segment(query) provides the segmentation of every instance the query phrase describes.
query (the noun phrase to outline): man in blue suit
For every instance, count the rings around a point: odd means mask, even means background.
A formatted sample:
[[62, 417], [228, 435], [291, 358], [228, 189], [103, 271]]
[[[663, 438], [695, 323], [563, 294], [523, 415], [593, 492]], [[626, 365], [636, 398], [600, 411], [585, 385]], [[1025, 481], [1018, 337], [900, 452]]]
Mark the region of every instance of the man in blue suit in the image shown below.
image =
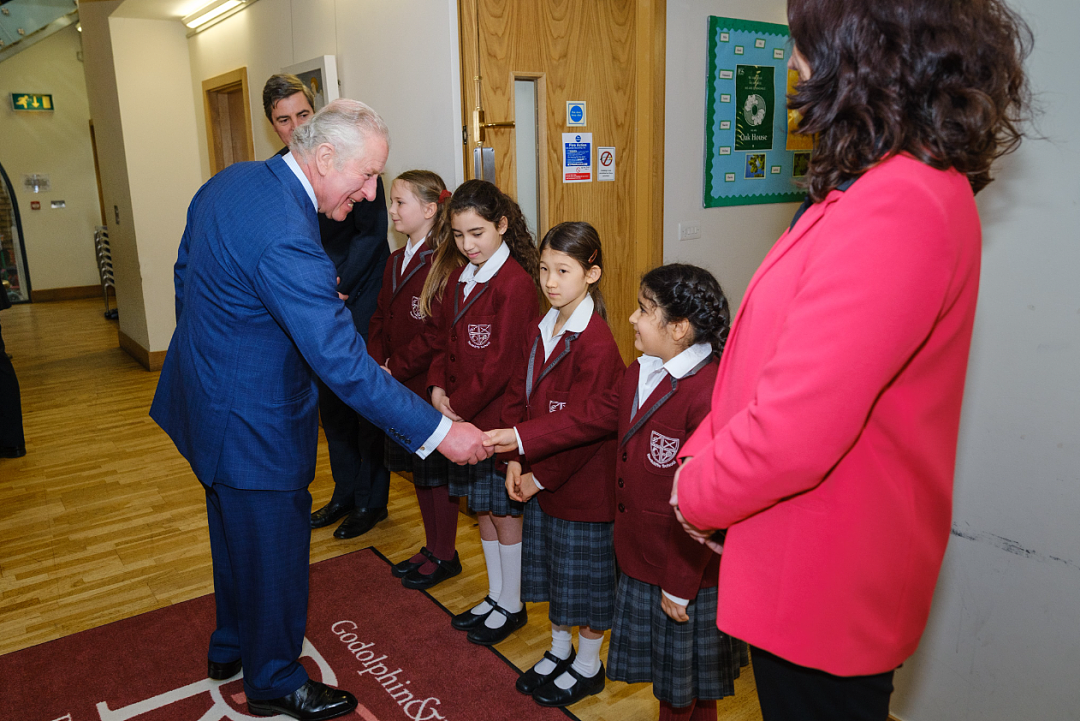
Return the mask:
[[222, 680], [243, 671], [249, 712], [264, 716], [281, 713], [306, 721], [331, 718], [351, 712], [358, 703], [352, 695], [310, 679], [299, 662], [306, 624], [311, 497], [306, 488], [314, 476], [318, 433], [316, 377], [398, 443], [423, 457], [436, 448], [453, 461], [473, 463], [488, 456], [480, 431], [470, 424], [452, 423], [390, 377], [370, 357], [335, 289], [335, 267], [321, 247], [316, 211], [341, 221], [359, 199], [371, 200], [388, 152], [388, 132], [381, 118], [362, 102], [335, 100], [294, 133], [290, 153], [267, 161], [233, 164], [206, 183], [192, 201], [174, 272], [177, 325], [162, 370], [150, 416], [167, 432], [205, 487], [215, 586], [216, 628], [210, 639], [208, 674]]

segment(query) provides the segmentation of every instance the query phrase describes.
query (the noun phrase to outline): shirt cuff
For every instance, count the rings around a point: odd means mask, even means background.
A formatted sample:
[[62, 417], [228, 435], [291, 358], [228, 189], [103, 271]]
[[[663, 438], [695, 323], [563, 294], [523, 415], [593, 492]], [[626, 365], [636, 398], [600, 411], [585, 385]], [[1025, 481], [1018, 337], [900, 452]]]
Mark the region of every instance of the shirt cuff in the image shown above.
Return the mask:
[[540, 490], [546, 490], [541, 484], [535, 475], [535, 473], [533, 473], [533, 481], [536, 487]]
[[668, 592], [662, 590], [663, 596], [676, 603], [683, 606], [688, 606], [689, 602], [689, 599], [680, 598], [668, 593]]
[[524, 456], [523, 442], [518, 431], [516, 427], [513, 429], [515, 434], [517, 445], [519, 455]]
[[426, 459], [437, 447], [441, 443], [452, 428], [453, 421], [444, 415], [438, 426], [431, 436], [417, 449], [416, 454], [420, 459]]

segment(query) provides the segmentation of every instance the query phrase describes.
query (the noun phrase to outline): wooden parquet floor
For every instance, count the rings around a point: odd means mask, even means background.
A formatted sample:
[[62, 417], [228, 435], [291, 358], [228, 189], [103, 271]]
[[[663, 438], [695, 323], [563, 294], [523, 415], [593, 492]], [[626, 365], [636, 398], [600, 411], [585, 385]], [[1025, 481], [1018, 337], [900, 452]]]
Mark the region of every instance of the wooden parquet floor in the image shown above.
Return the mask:
[[[100, 301], [82, 300], [17, 306], [3, 313], [0, 323], [21, 384], [28, 455], [20, 459], [0, 459], [0, 655], [213, 592], [203, 491], [189, 467], [148, 414], [158, 375], [144, 370], [118, 347], [116, 322], [103, 319]], [[411, 484], [396, 475], [392, 480], [389, 519], [364, 536], [344, 542], [332, 538], [333, 526], [313, 531], [311, 561], [315, 562], [373, 545], [394, 561], [402, 560], [423, 542], [423, 531]], [[460, 612], [487, 593], [486, 576], [475, 522], [462, 515], [457, 540], [465, 572], [433, 589], [432, 595], [453, 612]], [[604, 692], [571, 708], [582, 721], [648, 721], [659, 716], [650, 685], [609, 682]], [[528, 626], [497, 648], [520, 668], [530, 666], [548, 646], [550, 628], [544, 605], [533, 605]], [[751, 673], [745, 669], [734, 697], [719, 702], [720, 721], [758, 721], [760, 717]], [[317, 475], [311, 487], [315, 508], [328, 501], [333, 487], [325, 443], [320, 443]]]

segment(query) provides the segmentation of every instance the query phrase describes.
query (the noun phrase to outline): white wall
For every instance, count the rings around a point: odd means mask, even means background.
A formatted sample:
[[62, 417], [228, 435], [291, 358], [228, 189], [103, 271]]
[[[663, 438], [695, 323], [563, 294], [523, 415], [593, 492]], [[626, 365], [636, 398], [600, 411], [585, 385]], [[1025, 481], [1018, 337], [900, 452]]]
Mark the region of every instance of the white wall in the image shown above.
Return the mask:
[[984, 228], [984, 251], [979, 304], [961, 429], [954, 510], [954, 529], [927, 630], [918, 653], [898, 672], [894, 714], [908, 721], [1013, 721], [1017, 719], [1080, 719], [1080, 368], [1080, 174], [1080, 149], [1075, 120], [1080, 114], [1074, 66], [1076, 28], [1080, 28], [1080, 6], [1073, 0], [1012, 0], [1012, 6], [1028, 19], [1037, 37], [1028, 69], [1044, 113], [1037, 128], [1047, 139], [1026, 141], [1017, 154], [999, 163], [996, 181], [977, 197]]
[[195, 110], [186, 91], [192, 83], [185, 27], [177, 21], [135, 19], [111, 17], [110, 27], [132, 209], [131, 215], [138, 252], [139, 269], [147, 331], [146, 347], [150, 352], [167, 349], [175, 324], [173, 269], [186, 220], [186, 207], [202, 182], [197, 152]]
[[[798, 204], [755, 205], [703, 209], [707, 34], [708, 16], [713, 15], [786, 25], [786, 0], [667, 0], [664, 178], [664, 261], [692, 263], [708, 269], [718, 278], [734, 310], [738, 308], [749, 281], [769, 249], [790, 222]], [[701, 229], [701, 238], [685, 241], [678, 240], [679, 222], [698, 223]]]
[[[90, 113], [83, 67], [76, 55], [82, 49], [78, 30], [72, 25], [0, 63], [0, 158], [14, 186], [22, 220], [25, 248], [33, 290], [96, 285], [99, 281], [93, 242], [94, 227], [101, 222], [89, 128]], [[55, 107], [53, 112], [28, 113], [11, 110], [10, 95], [13, 91], [52, 94]], [[35, 194], [24, 189], [21, 176], [32, 173], [48, 174], [52, 190]], [[51, 209], [52, 200], [65, 200], [65, 209]], [[41, 210], [31, 210], [31, 201], [40, 201]]]
[[462, 181], [460, 87], [458, 78], [457, 7], [455, 0], [405, 0], [389, 3], [373, 0], [263, 0], [190, 39], [191, 86], [197, 112], [198, 140], [203, 179], [210, 177], [201, 83], [207, 79], [246, 65], [257, 158], [267, 158], [279, 149], [280, 142], [262, 112], [261, 90], [267, 78], [290, 65], [322, 55], [336, 55], [340, 96], [366, 101], [383, 116], [391, 130], [391, 151], [384, 175], [386, 185], [394, 176], [410, 168], [428, 168], [440, 174], [451, 187]]

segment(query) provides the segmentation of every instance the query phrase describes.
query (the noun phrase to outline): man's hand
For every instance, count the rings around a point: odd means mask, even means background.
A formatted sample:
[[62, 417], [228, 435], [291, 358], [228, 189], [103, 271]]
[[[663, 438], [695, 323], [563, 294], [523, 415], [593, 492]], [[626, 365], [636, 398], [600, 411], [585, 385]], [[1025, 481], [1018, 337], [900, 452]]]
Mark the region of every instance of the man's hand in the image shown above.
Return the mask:
[[495, 453], [516, 452], [518, 448], [516, 435], [513, 429], [496, 429], [487, 432], [484, 445], [489, 447], [493, 447]]
[[[442, 388], [434, 385], [431, 392], [431, 401], [433, 406], [445, 416], [456, 422], [462, 422], [464, 419], [455, 413], [450, 405], [448, 396]], [[488, 453], [489, 457], [495, 451]]]
[[474, 465], [492, 455], [492, 451], [483, 445], [484, 433], [470, 423], [460, 422], [455, 422], [441, 443], [437, 446], [437, 450], [451, 461], [460, 465], [468, 464]]
[[686, 612], [686, 606], [679, 604], [672, 600], [662, 593], [661, 596], [661, 607], [663, 612], [674, 621], [679, 622], [688, 622], [689, 618]]
[[[337, 292], [338, 297], [343, 301], [349, 300], [348, 299], [348, 295]], [[341, 280], [339, 276], [336, 279], [337, 284], [340, 285]]]
[[699, 529], [688, 522], [680, 511], [678, 497], [678, 480], [685, 463], [692, 459], [688, 458], [676, 471], [674, 478], [669, 502], [673, 509], [678, 520], [686, 532], [699, 543], [707, 546], [718, 554], [722, 551], [722, 545], [711, 537], [716, 529]]

